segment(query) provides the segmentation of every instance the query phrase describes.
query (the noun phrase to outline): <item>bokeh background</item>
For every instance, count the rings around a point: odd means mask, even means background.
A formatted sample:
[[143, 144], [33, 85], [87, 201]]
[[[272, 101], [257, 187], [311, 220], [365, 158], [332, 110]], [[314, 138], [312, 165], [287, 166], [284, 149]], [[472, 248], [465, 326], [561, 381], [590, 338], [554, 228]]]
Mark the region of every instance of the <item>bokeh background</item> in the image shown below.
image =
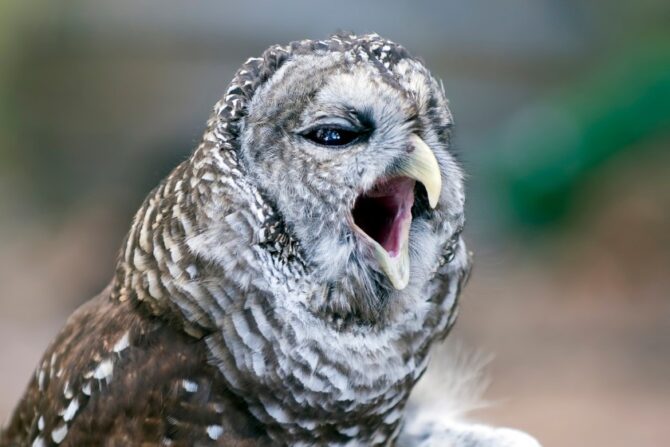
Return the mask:
[[241, 63], [273, 44], [304, 38], [322, 38], [339, 29], [378, 32], [422, 56], [437, 77], [443, 78], [456, 120], [454, 146], [469, 175], [468, 239], [477, 259], [474, 275], [465, 293], [455, 335], [467, 345], [496, 355], [489, 368], [493, 381], [485, 397], [494, 404], [472, 415], [484, 421], [529, 430], [547, 446], [666, 446], [670, 435], [670, 3], [665, 0], [610, 1], [580, 0], [337, 1], [245, 2], [210, 0], [187, 2], [164, 0], [97, 2], [52, 0], [0, 1], [0, 422], [7, 418], [45, 347], [74, 308], [101, 289], [110, 278], [117, 249], [136, 208], [152, 186], [196, 146], [210, 110]]

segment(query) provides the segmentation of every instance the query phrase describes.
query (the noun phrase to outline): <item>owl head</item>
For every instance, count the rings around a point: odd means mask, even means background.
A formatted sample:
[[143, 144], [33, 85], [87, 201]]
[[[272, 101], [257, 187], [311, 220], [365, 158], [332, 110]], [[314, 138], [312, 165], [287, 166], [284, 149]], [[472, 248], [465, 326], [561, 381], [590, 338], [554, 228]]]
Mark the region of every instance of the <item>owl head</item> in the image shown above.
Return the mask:
[[443, 88], [418, 59], [411, 57], [403, 47], [374, 35], [336, 35], [325, 41], [304, 41], [269, 48], [261, 58], [251, 59], [240, 69], [209, 123], [204, 146], [193, 157], [221, 157], [220, 164], [234, 159], [235, 171], [263, 208], [271, 210], [272, 219], [260, 217], [259, 226], [268, 228], [267, 220], [273, 220], [273, 229], [281, 228], [280, 244], [291, 244], [299, 254], [300, 269], [275, 265], [274, 279], [281, 276], [281, 271], [302, 272], [290, 280], [311, 290], [308, 306], [325, 315], [358, 318], [369, 322], [380, 318], [397, 303], [420, 295], [436, 272], [446, 250], [452, 249], [463, 222], [463, 176], [449, 149], [449, 135], [452, 119]]

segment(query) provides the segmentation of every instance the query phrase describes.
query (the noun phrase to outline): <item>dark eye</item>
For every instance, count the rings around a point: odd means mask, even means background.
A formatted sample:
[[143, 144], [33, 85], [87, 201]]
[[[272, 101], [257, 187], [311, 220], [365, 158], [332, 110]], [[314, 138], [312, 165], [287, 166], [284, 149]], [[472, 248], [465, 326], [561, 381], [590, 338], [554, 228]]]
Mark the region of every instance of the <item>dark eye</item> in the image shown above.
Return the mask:
[[326, 146], [343, 146], [352, 142], [358, 138], [360, 134], [354, 131], [335, 127], [320, 127], [305, 134], [304, 137], [315, 143]]

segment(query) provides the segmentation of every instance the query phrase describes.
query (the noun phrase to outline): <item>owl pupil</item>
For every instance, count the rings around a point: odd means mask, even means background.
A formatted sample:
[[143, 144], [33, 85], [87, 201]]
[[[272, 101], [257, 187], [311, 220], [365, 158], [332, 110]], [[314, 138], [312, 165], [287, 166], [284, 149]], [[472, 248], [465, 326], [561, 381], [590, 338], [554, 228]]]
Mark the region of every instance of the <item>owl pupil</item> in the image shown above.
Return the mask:
[[348, 144], [355, 140], [359, 135], [357, 132], [340, 128], [332, 127], [320, 127], [304, 135], [304, 137], [319, 145], [330, 146], [343, 146]]

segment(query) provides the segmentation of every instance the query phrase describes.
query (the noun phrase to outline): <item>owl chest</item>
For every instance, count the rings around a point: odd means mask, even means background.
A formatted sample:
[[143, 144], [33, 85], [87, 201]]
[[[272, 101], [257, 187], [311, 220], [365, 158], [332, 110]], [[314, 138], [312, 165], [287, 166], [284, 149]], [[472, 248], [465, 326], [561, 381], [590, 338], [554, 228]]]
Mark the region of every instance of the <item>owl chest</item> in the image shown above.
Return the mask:
[[329, 366], [309, 371], [302, 366], [285, 364], [279, 367], [281, 380], [272, 384], [268, 383], [267, 390], [261, 392], [259, 400], [250, 406], [253, 413], [266, 424], [270, 437], [279, 442], [291, 445], [313, 445], [314, 440], [323, 445], [385, 445], [388, 440], [395, 437], [401, 421], [405, 403], [414, 382], [414, 375], [410, 374], [397, 381], [389, 381], [385, 378], [375, 377], [366, 379], [347, 369]]
[[209, 342], [211, 351], [218, 359], [219, 369], [232, 388], [246, 399], [251, 413], [267, 427], [268, 433], [276, 442], [292, 445], [310, 445], [317, 439], [321, 444], [344, 445], [383, 445], [395, 436], [401, 422], [404, 406], [412, 387], [425, 367], [424, 356], [400, 349], [413, 345], [406, 340], [401, 344], [391, 333], [387, 336], [333, 333], [316, 323], [310, 324], [308, 316], [292, 314], [280, 317], [257, 307], [251, 307], [233, 315], [225, 330]]

